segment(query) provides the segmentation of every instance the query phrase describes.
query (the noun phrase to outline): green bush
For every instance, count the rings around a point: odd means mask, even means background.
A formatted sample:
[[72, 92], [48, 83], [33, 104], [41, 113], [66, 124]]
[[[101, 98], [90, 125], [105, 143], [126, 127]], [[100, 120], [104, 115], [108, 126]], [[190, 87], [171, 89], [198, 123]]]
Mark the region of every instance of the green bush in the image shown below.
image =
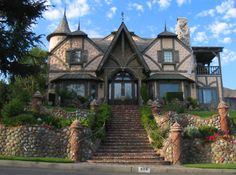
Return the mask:
[[31, 124], [35, 124], [37, 123], [37, 119], [35, 117], [32, 113], [24, 113], [20, 114], [16, 116], [8, 118], [7, 116], [7, 118], [3, 118], [2, 121], [5, 125], [10, 126], [15, 126], [24, 125]]
[[183, 133], [183, 137], [185, 138], [192, 139], [201, 137], [201, 135], [198, 128], [193, 126], [186, 126], [188, 127], [184, 128]]
[[175, 100], [170, 101], [172, 102], [167, 102], [164, 107], [166, 111], [174, 111], [178, 113], [184, 113], [186, 108], [185, 107], [184, 103], [183, 102], [178, 100], [179, 99], [175, 99]]
[[143, 106], [142, 108], [141, 106], [140, 112], [141, 116], [141, 120], [142, 124], [147, 132], [151, 138], [153, 147], [157, 148], [161, 148], [163, 145], [163, 136], [161, 135], [165, 134], [161, 132], [160, 128], [158, 128], [154, 118], [152, 115], [151, 108], [148, 106]]
[[[8, 89], [8, 85], [2, 81], [0, 81], [0, 112], [6, 102], [8, 101], [8, 92], [9, 94]], [[1, 117], [1, 113], [0, 115]]]
[[103, 140], [104, 140], [105, 136], [105, 128], [102, 128], [104, 123], [107, 123], [109, 120], [111, 116], [111, 108], [110, 106], [106, 104], [101, 104], [103, 105], [100, 105], [95, 115], [94, 121], [92, 126], [92, 130], [93, 130], [98, 133], [95, 135]]
[[165, 96], [165, 100], [168, 102], [172, 102], [173, 100], [178, 99], [179, 101], [183, 101], [183, 92], [167, 92]]
[[13, 99], [8, 102], [8, 103], [3, 106], [2, 113], [3, 118], [8, 118], [16, 116], [24, 112], [24, 104], [19, 100], [21, 99], [14, 98]]
[[207, 138], [205, 137], [211, 136], [215, 133], [218, 132], [218, 129], [212, 126], [204, 125], [203, 125], [198, 128], [198, 129], [202, 138]]
[[146, 103], [148, 100], [149, 99], [147, 87], [146, 83], [142, 83], [141, 88], [141, 96], [145, 104], [146, 104]]
[[191, 97], [187, 97], [187, 98], [188, 107], [192, 107], [190, 108], [194, 109], [198, 107], [198, 103], [197, 99], [195, 99]]

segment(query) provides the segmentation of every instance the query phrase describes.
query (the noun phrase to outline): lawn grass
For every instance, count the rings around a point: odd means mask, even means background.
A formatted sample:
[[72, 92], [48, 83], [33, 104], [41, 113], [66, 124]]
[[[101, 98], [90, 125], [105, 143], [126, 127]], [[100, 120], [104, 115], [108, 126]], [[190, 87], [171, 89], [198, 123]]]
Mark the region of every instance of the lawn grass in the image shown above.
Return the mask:
[[0, 155], [0, 160], [12, 160], [27, 161], [40, 162], [44, 162], [59, 163], [74, 163], [74, 161], [68, 159], [60, 158], [43, 157], [27, 157], [11, 156], [6, 156]]
[[205, 164], [185, 164], [183, 165], [184, 167], [195, 168], [211, 169], [236, 169], [236, 163], [228, 164], [217, 164], [211, 163], [207, 163]]
[[215, 111], [189, 111], [186, 113], [198, 116], [202, 118], [208, 118], [218, 113]]

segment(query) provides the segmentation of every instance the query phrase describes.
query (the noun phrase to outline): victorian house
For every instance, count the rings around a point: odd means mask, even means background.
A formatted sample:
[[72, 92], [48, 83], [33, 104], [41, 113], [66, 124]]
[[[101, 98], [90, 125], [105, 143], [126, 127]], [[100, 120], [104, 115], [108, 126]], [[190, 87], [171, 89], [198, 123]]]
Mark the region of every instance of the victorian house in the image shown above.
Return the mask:
[[[186, 18], [178, 18], [177, 21], [176, 33], [169, 32], [166, 28], [154, 38], [143, 38], [128, 29], [123, 21], [117, 31], [112, 32], [103, 38], [91, 38], [79, 28], [75, 31], [70, 31], [65, 13], [63, 18], [55, 31], [47, 36], [49, 43], [49, 58], [48, 62], [49, 68], [48, 80], [49, 84], [48, 94], [49, 100], [54, 101], [56, 97], [56, 93], [55, 89], [65, 89], [69, 91], [73, 91], [78, 95], [87, 97], [90, 99], [102, 99], [110, 104], [142, 104], [141, 89], [142, 84], [146, 84], [148, 94], [150, 99], [163, 98], [167, 92], [182, 92], [184, 99], [191, 97], [197, 99], [200, 104], [208, 106], [217, 104], [223, 98], [220, 53], [223, 47], [191, 47], [190, 42], [189, 31]], [[214, 58], [217, 60], [217, 66], [212, 66], [212, 62]]]

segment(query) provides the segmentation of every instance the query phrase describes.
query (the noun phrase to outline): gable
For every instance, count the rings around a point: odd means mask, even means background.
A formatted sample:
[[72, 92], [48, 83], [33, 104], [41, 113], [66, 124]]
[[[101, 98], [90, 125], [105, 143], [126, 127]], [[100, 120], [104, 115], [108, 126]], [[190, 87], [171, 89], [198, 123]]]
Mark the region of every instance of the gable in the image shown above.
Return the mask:
[[[83, 70], [94, 71], [95, 71], [100, 63], [103, 53], [90, 39], [82, 37], [69, 37], [66, 39], [55, 48], [51, 53], [49, 57], [49, 71], [80, 71], [83, 67]], [[85, 64], [81, 65], [71, 65], [68, 63], [67, 52], [68, 50], [72, 50], [74, 49], [79, 49], [83, 50], [88, 51], [88, 53]]]
[[[192, 52], [192, 50], [182, 43], [179, 39], [175, 38], [158, 38], [152, 42], [143, 53], [144, 55], [144, 59], [148, 66], [151, 71], [169, 71], [188, 72], [189, 70], [189, 65], [191, 65], [194, 60]], [[175, 63], [171, 65], [165, 64], [160, 61], [160, 55], [159, 53], [164, 51], [165, 50], [172, 50], [175, 58]]]
[[141, 67], [146, 71], [148, 71], [148, 67], [144, 61], [142, 56], [137, 47], [124, 23], [122, 23], [119, 29], [116, 33], [116, 34], [103, 58], [100, 65], [98, 69], [98, 71], [100, 71], [105, 68], [111, 67], [115, 68], [119, 68], [123, 69], [131, 67]]

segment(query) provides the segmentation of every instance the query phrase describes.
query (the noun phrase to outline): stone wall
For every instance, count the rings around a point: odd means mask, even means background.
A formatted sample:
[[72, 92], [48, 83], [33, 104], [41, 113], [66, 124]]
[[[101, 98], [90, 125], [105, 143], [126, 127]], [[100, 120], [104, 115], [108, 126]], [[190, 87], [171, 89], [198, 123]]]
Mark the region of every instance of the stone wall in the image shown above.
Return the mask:
[[216, 128], [220, 129], [220, 116], [216, 114], [209, 118], [205, 119], [201, 118], [201, 117], [189, 114], [178, 114], [174, 112], [169, 112], [162, 116], [160, 116], [156, 114], [154, 116], [157, 123], [161, 128], [166, 126], [167, 125], [171, 126], [173, 123], [177, 121], [182, 127], [193, 126], [199, 127], [200, 126], [205, 125], [212, 126]]
[[[68, 127], [60, 129], [54, 128], [50, 126], [37, 125], [33, 126], [27, 126], [7, 127], [0, 124], [0, 155], [9, 156], [13, 156], [36, 157], [49, 157], [70, 158], [70, 145], [69, 141], [70, 135], [70, 131]], [[81, 160], [84, 161], [91, 158], [99, 143], [99, 141], [93, 142], [90, 136], [92, 135], [92, 131], [88, 128], [83, 127], [79, 132], [81, 132], [81, 138], [78, 139], [81, 143]]]
[[10, 127], [0, 126], [0, 154], [8, 156], [18, 156], [41, 157], [57, 157], [66, 158], [68, 154], [69, 150], [68, 140], [69, 138], [69, 132], [68, 128], [60, 129], [52, 129], [48, 127], [36, 126], [28, 126]]
[[[231, 143], [221, 139], [214, 142], [207, 142], [203, 140], [199, 139], [190, 140], [185, 138], [182, 142], [182, 151], [181, 149], [182, 155], [182, 163], [236, 163], [236, 144]], [[164, 146], [162, 150], [162, 154], [165, 158], [167, 160], [173, 162], [173, 158], [172, 153], [173, 155], [173, 149], [171, 143], [170, 145], [170, 140], [167, 139], [164, 143]]]

